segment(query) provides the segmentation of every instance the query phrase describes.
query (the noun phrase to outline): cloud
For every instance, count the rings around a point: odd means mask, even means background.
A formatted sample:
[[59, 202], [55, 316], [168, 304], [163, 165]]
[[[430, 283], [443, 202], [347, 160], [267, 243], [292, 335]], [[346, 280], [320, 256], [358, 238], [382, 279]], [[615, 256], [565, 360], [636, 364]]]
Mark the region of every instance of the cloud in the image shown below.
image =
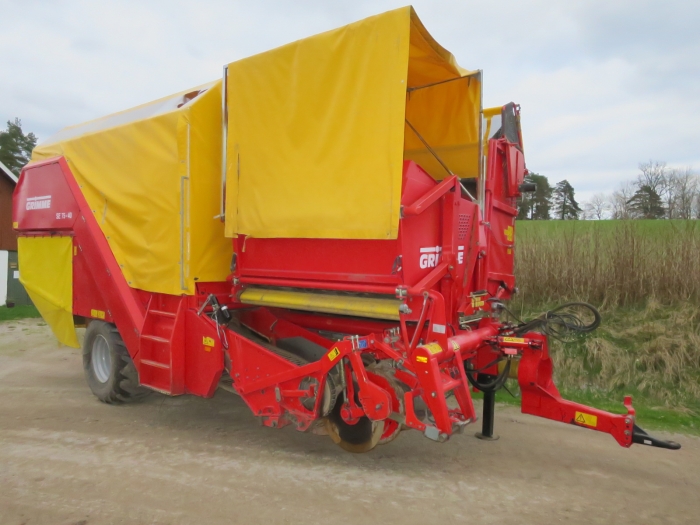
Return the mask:
[[[522, 105], [527, 167], [556, 181], [567, 178], [581, 195], [613, 190], [622, 179], [634, 177], [638, 162], [653, 158], [677, 165], [700, 165], [700, 128], [693, 121], [700, 108], [700, 6], [696, 2], [639, 0], [550, 2], [545, 0], [487, 2], [438, 0], [413, 2], [428, 31], [467, 68], [485, 70], [484, 105], [498, 105], [513, 100]], [[83, 1], [0, 0], [4, 31], [0, 32], [0, 119], [22, 118], [26, 129], [45, 139], [61, 128], [131, 107], [220, 77], [226, 63], [399, 6], [404, 2], [359, 0], [331, 2], [319, 0], [250, 2], [223, 0]]]

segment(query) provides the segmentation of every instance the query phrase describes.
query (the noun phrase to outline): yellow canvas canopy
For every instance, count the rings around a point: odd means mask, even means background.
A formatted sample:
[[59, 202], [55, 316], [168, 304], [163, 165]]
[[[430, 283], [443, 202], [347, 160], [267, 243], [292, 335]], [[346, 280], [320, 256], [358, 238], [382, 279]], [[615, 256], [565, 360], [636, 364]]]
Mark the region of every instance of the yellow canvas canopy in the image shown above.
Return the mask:
[[219, 215], [222, 139], [221, 80], [88, 123], [64, 129], [36, 148], [32, 157], [33, 161], [59, 156], [65, 156], [130, 286], [143, 290], [177, 295], [194, 293], [195, 282], [222, 281], [228, 274], [232, 248], [224, 233], [223, 223], [214, 216]]
[[461, 69], [452, 56], [430, 36], [410, 6], [373, 17], [229, 64], [225, 76], [227, 115], [226, 146], [226, 236], [231, 236], [361, 239], [394, 239], [398, 235], [402, 166], [404, 159], [415, 160], [436, 179], [443, 179], [448, 173], [426, 146], [426, 142], [453, 173], [463, 177], [478, 177], [480, 150], [481, 72]]

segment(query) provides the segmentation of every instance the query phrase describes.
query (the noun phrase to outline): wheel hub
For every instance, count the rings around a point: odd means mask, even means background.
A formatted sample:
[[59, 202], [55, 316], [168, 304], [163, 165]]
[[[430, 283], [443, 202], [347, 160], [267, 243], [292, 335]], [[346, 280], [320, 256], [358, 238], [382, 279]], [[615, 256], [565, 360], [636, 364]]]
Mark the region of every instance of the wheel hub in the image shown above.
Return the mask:
[[112, 365], [111, 360], [109, 345], [104, 336], [97, 334], [93, 343], [91, 361], [93, 371], [96, 378], [100, 383], [105, 383], [109, 380]]

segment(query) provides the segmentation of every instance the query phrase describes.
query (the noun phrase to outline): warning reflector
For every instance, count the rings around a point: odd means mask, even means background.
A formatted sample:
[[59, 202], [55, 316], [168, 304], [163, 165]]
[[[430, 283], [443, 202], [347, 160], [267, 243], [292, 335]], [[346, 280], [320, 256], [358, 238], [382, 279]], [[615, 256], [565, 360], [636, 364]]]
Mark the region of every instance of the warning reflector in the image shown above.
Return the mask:
[[589, 426], [594, 428], [597, 427], [597, 416], [577, 411], [575, 414], [575, 422], [578, 424]]

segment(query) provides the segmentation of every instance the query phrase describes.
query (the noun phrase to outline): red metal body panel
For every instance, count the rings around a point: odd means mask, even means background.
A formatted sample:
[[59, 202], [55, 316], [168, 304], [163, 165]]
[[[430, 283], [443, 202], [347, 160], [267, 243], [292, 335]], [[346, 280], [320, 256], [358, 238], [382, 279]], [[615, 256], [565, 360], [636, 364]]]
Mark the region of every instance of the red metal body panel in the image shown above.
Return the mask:
[[27, 232], [32, 231], [71, 231], [79, 213], [78, 205], [70, 188], [66, 185], [60, 162], [49, 161], [44, 163], [35, 164], [25, 168], [15, 190], [13, 202], [13, 222], [18, 224], [17, 229]]

